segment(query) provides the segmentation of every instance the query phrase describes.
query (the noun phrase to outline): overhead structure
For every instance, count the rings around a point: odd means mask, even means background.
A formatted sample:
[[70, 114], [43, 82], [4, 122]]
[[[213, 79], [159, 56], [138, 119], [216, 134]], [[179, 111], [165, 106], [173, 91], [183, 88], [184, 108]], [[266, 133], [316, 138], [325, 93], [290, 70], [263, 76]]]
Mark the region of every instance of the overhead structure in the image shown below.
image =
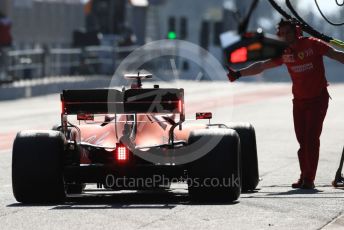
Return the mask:
[[277, 4], [275, 0], [268, 0], [272, 7], [276, 10], [284, 17], [289, 20], [292, 20], [296, 22], [302, 29], [302, 30], [306, 32], [312, 36], [322, 40], [335, 46], [340, 48], [344, 48], [344, 42], [340, 40], [326, 35], [316, 30], [305, 21], [300, 16], [295, 10], [294, 8], [290, 2], [290, 0], [286, 0], [286, 4], [287, 6], [294, 16], [294, 17], [285, 11]]

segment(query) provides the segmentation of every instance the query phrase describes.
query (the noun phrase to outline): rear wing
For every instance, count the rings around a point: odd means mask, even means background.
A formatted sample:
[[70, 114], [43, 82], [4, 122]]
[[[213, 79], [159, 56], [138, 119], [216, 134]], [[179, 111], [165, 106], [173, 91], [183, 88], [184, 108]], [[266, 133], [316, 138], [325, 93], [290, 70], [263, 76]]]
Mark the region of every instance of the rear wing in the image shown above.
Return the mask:
[[61, 94], [62, 110], [62, 114], [66, 115], [87, 114], [117, 114], [140, 113], [179, 113], [184, 117], [184, 89], [166, 89], [154, 88], [152, 89], [129, 89], [123, 92], [115, 89], [103, 89], [81, 90], [64, 90]]
[[129, 89], [124, 92], [124, 111], [127, 113], [183, 113], [184, 93], [183, 89]]
[[64, 90], [61, 94], [62, 110], [62, 114], [68, 115], [79, 114], [83, 113], [86, 114], [105, 114], [110, 113], [109, 108], [120, 111], [123, 106], [123, 92], [113, 89], [92, 89], [90, 90]]

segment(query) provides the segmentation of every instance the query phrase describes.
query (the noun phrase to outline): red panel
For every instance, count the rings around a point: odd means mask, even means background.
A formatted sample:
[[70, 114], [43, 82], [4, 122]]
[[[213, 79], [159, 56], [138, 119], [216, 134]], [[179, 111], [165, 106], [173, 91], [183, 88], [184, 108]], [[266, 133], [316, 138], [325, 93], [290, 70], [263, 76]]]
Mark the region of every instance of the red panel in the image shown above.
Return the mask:
[[248, 52], [246, 47], [242, 47], [232, 52], [230, 56], [230, 61], [231, 63], [235, 63], [246, 62], [248, 58]]

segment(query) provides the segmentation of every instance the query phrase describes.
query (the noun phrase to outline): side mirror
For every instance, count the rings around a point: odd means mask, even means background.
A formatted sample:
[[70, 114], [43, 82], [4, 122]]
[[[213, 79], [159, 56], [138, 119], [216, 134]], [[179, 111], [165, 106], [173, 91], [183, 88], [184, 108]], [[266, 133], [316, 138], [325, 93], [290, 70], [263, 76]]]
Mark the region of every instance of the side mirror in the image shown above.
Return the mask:
[[92, 114], [77, 114], [77, 120], [80, 120], [78, 121], [83, 120], [90, 121], [94, 121], [94, 115]]
[[212, 119], [212, 113], [210, 112], [197, 112], [196, 115], [196, 120], [205, 119]]

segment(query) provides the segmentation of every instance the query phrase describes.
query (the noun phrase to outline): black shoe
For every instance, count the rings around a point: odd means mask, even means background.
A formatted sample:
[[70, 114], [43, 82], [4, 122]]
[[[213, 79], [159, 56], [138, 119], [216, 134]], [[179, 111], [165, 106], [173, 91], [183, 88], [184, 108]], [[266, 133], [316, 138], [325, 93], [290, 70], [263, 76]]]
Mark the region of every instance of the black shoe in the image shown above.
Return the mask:
[[297, 188], [301, 188], [301, 187], [303, 183], [303, 179], [298, 179], [298, 181], [292, 184], [291, 187], [295, 189]]
[[314, 182], [310, 182], [305, 180], [305, 182], [304, 180], [301, 186], [302, 189], [314, 189], [315, 187], [315, 186]]

